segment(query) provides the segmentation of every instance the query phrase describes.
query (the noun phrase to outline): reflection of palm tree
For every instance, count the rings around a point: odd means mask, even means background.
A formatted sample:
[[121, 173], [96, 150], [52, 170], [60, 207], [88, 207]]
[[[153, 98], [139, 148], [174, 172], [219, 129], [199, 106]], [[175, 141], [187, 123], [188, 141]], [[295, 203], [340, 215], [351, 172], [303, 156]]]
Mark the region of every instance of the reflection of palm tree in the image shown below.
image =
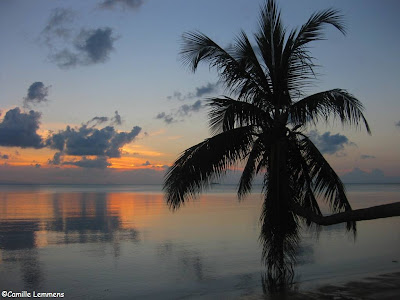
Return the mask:
[[[362, 112], [364, 106], [353, 96], [342, 89], [335, 89], [304, 97], [303, 91], [314, 77], [314, 64], [307, 47], [309, 43], [323, 38], [322, 30], [324, 25], [332, 25], [344, 34], [341, 18], [337, 11], [330, 9], [313, 14], [301, 28], [287, 33], [281, 22], [280, 14], [273, 0], [269, 0], [261, 11], [258, 30], [254, 37], [255, 47], [244, 32], [240, 33], [233, 44], [226, 50], [202, 33], [192, 32], [184, 35], [181, 56], [194, 72], [202, 60], [218, 70], [221, 81], [231, 96], [210, 99], [208, 103], [210, 110], [210, 125], [213, 136], [186, 150], [176, 161], [167, 174], [164, 185], [169, 205], [175, 209], [210, 185], [240, 160], [246, 161], [237, 192], [240, 199], [251, 191], [253, 177], [264, 171], [263, 189], [265, 196], [261, 217], [262, 224], [261, 237], [264, 247], [263, 255], [271, 274], [278, 277], [290, 273], [299, 239], [298, 232], [300, 219], [294, 210], [298, 206], [321, 217], [321, 212], [316, 199], [317, 195], [322, 195], [328, 201], [333, 212], [351, 211], [342, 182], [316, 147], [304, 133], [308, 125], [313, 125], [320, 119], [327, 121], [330, 116], [338, 118], [343, 124], [354, 125], [364, 124], [369, 133], [369, 127]], [[347, 222], [347, 230], [355, 229], [355, 222]]]

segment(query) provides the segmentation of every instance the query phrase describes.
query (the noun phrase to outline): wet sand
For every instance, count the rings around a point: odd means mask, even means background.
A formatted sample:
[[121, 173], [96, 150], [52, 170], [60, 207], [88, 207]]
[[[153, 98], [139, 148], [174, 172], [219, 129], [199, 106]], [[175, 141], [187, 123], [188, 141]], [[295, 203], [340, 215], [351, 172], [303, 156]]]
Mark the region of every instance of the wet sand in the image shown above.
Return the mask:
[[326, 285], [319, 288], [315, 291], [300, 294], [298, 298], [292, 298], [295, 299], [332, 299], [339, 300], [372, 299], [389, 300], [400, 299], [400, 272], [395, 273], [385, 274], [371, 277], [367, 277], [361, 280], [353, 281], [348, 282], [342, 285]]
[[391, 273], [367, 277], [358, 280], [350, 281], [344, 284], [326, 285], [321, 286], [313, 290], [308, 291], [302, 290], [288, 292], [284, 294], [275, 295], [266, 297], [267, 296], [255, 297], [246, 297], [243, 299], [285, 299], [304, 300], [308, 299], [313, 300], [358, 300], [362, 299], [371, 300], [396, 300], [400, 299], [400, 272]]

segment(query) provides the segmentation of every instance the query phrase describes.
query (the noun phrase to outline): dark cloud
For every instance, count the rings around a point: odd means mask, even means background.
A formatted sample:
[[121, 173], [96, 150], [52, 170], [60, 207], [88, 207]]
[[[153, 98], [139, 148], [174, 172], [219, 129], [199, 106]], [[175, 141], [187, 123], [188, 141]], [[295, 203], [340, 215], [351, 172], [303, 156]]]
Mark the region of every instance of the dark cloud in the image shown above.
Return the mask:
[[101, 8], [106, 9], [113, 9], [118, 6], [123, 9], [130, 9], [135, 10], [141, 7], [145, 2], [144, 0], [103, 0], [99, 5]]
[[64, 49], [62, 50], [50, 55], [50, 60], [55, 63], [56, 63], [58, 67], [65, 69], [72, 67], [74, 67], [80, 64], [81, 64], [81, 60], [79, 58], [79, 54], [71, 52], [69, 49]]
[[115, 111], [115, 115], [114, 116], [111, 120], [112, 120], [113, 124], [117, 125], [121, 125], [122, 124], [122, 120], [120, 114], [119, 116], [118, 111]]
[[113, 125], [121, 125], [122, 123], [122, 119], [120, 115], [119, 116], [118, 111], [115, 111], [114, 116], [111, 118], [103, 116], [101, 117], [97, 116], [93, 118], [86, 123], [86, 125], [93, 124], [93, 128], [94, 127], [100, 124], [110, 121], [110, 124]]
[[[107, 161], [108, 158], [116, 158], [121, 157], [121, 150], [123, 146], [133, 141], [141, 131], [141, 128], [137, 126], [133, 127], [131, 131], [127, 132], [118, 132], [111, 126], [107, 126], [101, 129], [94, 128], [94, 126], [90, 127], [86, 124], [78, 128], [72, 128], [69, 126], [64, 130], [62, 130], [57, 133], [52, 133], [46, 140], [46, 146], [59, 151], [54, 154], [53, 158], [48, 160], [48, 164], [53, 165], [71, 165], [86, 168], [106, 168], [112, 164]], [[65, 160], [64, 155], [79, 156], [83, 157], [79, 160]], [[96, 158], [89, 158], [86, 156], [95, 156]], [[91, 120], [97, 120], [96, 117]]]
[[173, 95], [171, 96], [167, 96], [168, 101], [169, 100], [174, 99], [181, 100], [181, 101], [185, 99], [182, 94], [182, 93], [178, 91], [174, 91]]
[[113, 30], [107, 26], [106, 28], [90, 29], [92, 30], [81, 29], [80, 33], [75, 37], [73, 44], [73, 50], [66, 48], [51, 55], [50, 59], [54, 62], [61, 68], [68, 68], [80, 65], [89, 65], [103, 63], [108, 60], [110, 54], [114, 49], [113, 43], [118, 39], [113, 34]]
[[109, 126], [99, 129], [83, 125], [79, 128], [72, 128], [67, 126], [66, 130], [60, 131], [57, 133], [51, 135], [46, 141], [46, 145], [51, 148], [58, 150], [68, 155], [81, 156], [93, 155], [96, 156], [117, 157], [121, 157], [121, 148], [126, 144], [131, 143], [141, 131], [140, 127], [136, 126], [129, 132], [116, 132], [113, 126]]
[[375, 159], [376, 157], [372, 155], [361, 155], [360, 158], [363, 159]]
[[35, 166], [35, 168], [41, 168], [41, 164], [37, 163], [33, 166]]
[[217, 91], [218, 83], [213, 83], [215, 84], [209, 83], [205, 86], [197, 87], [196, 90], [195, 96], [197, 97], [201, 97], [206, 94], [210, 94], [215, 92]]
[[208, 84], [204, 86], [196, 87], [194, 92], [186, 93], [188, 94], [184, 95], [180, 92], [178, 91], [174, 91], [173, 95], [166, 98], [170, 100], [174, 99], [182, 101], [185, 100], [190, 100], [192, 99], [201, 97], [205, 95], [214, 93], [218, 91], [218, 83], [208, 83]]
[[353, 170], [341, 176], [342, 181], [348, 183], [396, 183], [400, 182], [400, 177], [396, 177], [386, 176], [382, 170], [378, 169], [374, 169], [370, 172], [367, 172], [362, 170], [358, 168], [354, 168]]
[[88, 126], [90, 123], [94, 123], [94, 127], [95, 126], [99, 124], [101, 124], [108, 121], [109, 120], [108, 117], [98, 117], [96, 116], [86, 123]]
[[400, 127], [400, 121], [398, 121], [395, 125], [395, 126]]
[[174, 122], [175, 122], [174, 117], [173, 118], [172, 114], [167, 114], [164, 112], [159, 113], [156, 117], [156, 119], [162, 119], [165, 123], [170, 124]]
[[189, 105], [185, 104], [181, 106], [180, 107], [178, 111], [179, 114], [183, 116], [187, 116], [188, 115], [192, 112], [197, 112], [203, 107], [202, 104], [201, 100], [198, 100], [191, 105]]
[[136, 136], [140, 133], [141, 129], [140, 127], [136, 126], [129, 132], [122, 132], [116, 133], [113, 137], [110, 142], [110, 146], [105, 153], [108, 157], [120, 157], [121, 155], [121, 149], [124, 145], [129, 143], [133, 141]]
[[50, 61], [54, 62], [61, 68], [69, 68], [81, 65], [89, 65], [103, 63], [108, 60], [110, 54], [114, 49], [114, 43], [117, 39], [114, 35], [113, 30], [109, 27], [93, 29], [89, 29], [81, 28], [80, 30], [73, 28], [72, 22], [75, 17], [76, 13], [70, 10], [57, 8], [52, 12], [48, 21], [39, 38], [39, 40], [49, 47], [49, 57]]
[[344, 149], [344, 145], [347, 145], [352, 144], [348, 139], [346, 136], [338, 134], [331, 135], [329, 131], [324, 133], [321, 135], [316, 131], [314, 130], [309, 133], [310, 140], [311, 139], [320, 151], [321, 153], [325, 154], [333, 154]]
[[0, 152], [0, 159], [4, 159], [5, 160], [9, 159], [9, 155], [5, 154], [1, 154]]
[[48, 101], [47, 97], [50, 86], [46, 86], [42, 83], [44, 82], [33, 82], [28, 89], [26, 98], [25, 96], [24, 99], [24, 107], [29, 107], [31, 103], [32, 104], [35, 105], [35, 104], [39, 104], [43, 102], [47, 102]]
[[45, 27], [42, 32], [41, 36], [49, 47], [54, 47], [55, 39], [60, 38], [65, 40], [69, 38], [71, 35], [72, 30], [67, 26], [75, 19], [76, 13], [69, 9], [61, 8], [57, 8], [52, 11]]
[[81, 160], [75, 161], [70, 161], [64, 162], [61, 164], [66, 165], [72, 165], [84, 168], [91, 168], [104, 169], [111, 165], [112, 164], [108, 162], [106, 157], [102, 156], [98, 157], [94, 159], [89, 159], [84, 156]]
[[26, 148], [42, 148], [44, 145], [41, 136], [37, 134], [37, 130], [39, 129], [41, 114], [32, 110], [27, 113], [21, 112], [20, 108], [17, 107], [9, 110], [5, 115], [4, 118], [0, 124], [0, 146], [6, 146]]
[[152, 164], [148, 161], [146, 161], [146, 162], [141, 165], [143, 166], [149, 166]]
[[48, 160], [48, 164], [53, 165], [60, 165], [62, 161], [62, 153], [60, 152], [56, 152], [53, 157], [53, 159], [50, 159]]
[[81, 53], [85, 55], [83, 59], [86, 64], [90, 64], [101, 63], [107, 60], [110, 52], [114, 49], [113, 44], [116, 38], [112, 36], [113, 33], [111, 28], [107, 27], [108, 28], [100, 28], [92, 30], [88, 30], [82, 29], [76, 40], [75, 46]]
[[[201, 100], [197, 100], [197, 101], [190, 105], [186, 104], [180, 106], [177, 111], [169, 114], [167, 114], [164, 112], [159, 113], [155, 118], [158, 119], [162, 119], [166, 124], [170, 124], [177, 121], [178, 118], [189, 116], [194, 112], [199, 112], [203, 107], [202, 102]], [[180, 120], [183, 121], [183, 119]]]

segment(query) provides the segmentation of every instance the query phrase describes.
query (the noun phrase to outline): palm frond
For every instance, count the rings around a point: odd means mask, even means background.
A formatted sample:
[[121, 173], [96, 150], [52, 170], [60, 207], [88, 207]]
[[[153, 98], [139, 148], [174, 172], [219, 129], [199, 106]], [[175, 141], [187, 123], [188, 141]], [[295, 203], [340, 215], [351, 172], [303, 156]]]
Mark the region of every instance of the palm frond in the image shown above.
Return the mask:
[[256, 127], [268, 127], [272, 122], [271, 116], [265, 111], [253, 104], [233, 99], [226, 96], [222, 98], [210, 98], [208, 104], [210, 108], [209, 115], [209, 123], [211, 132], [214, 134], [230, 130], [236, 127], [252, 125]]
[[313, 57], [311, 56], [307, 46], [308, 43], [324, 39], [324, 34], [323, 30], [325, 25], [332, 25], [345, 35], [345, 27], [343, 23], [343, 17], [336, 9], [328, 9], [312, 14], [308, 21], [298, 30], [292, 30], [287, 39], [282, 57], [282, 67], [283, 76], [286, 80], [287, 88], [292, 94], [297, 96], [302, 95], [302, 89], [311, 83], [311, 79], [315, 78]]
[[327, 91], [321, 92], [307, 97], [293, 104], [290, 108], [290, 114], [291, 122], [296, 125], [306, 125], [310, 122], [315, 125], [321, 117], [326, 123], [330, 117], [339, 118], [343, 125], [358, 126], [363, 123], [368, 133], [371, 133], [370, 128], [366, 119], [363, 114], [364, 107], [360, 101], [352, 95], [346, 91], [341, 89], [335, 89]]
[[225, 174], [229, 167], [233, 166], [237, 161], [243, 159], [248, 153], [253, 143], [252, 126], [242, 127], [230, 130], [214, 136], [184, 151], [168, 171], [165, 177], [163, 188], [166, 194], [166, 199], [168, 204], [171, 208], [176, 209], [187, 200], [191, 198], [195, 198], [203, 189], [209, 187], [212, 181], [218, 179]]
[[216, 68], [220, 76], [220, 81], [224, 83], [228, 89], [233, 92], [240, 93], [240, 90], [245, 90], [252, 89], [259, 88], [260, 85], [257, 82], [257, 77], [254, 77], [254, 74], [248, 72], [244, 63], [236, 60], [229, 51], [224, 49], [207, 36], [200, 32], [187, 32], [182, 36], [183, 42], [182, 48], [180, 55], [183, 63], [189, 66], [194, 73], [197, 69], [198, 65], [202, 61], [209, 64], [210, 68]]
[[[255, 36], [255, 38], [265, 65], [268, 70], [271, 82], [273, 94], [278, 95], [282, 92], [280, 81], [280, 71], [281, 59], [285, 38], [285, 33], [286, 31], [281, 22], [280, 12], [276, 6], [275, 1], [269, 0], [261, 10], [259, 21], [259, 29]], [[274, 102], [278, 101], [280, 97], [275, 97]]]
[[268, 74], [265, 74], [263, 69], [251, 44], [245, 32], [241, 31], [237, 37], [236, 42], [233, 47], [233, 55], [240, 65], [243, 65], [247, 72], [252, 75], [253, 81], [246, 81], [240, 91], [238, 98], [243, 99], [241, 98], [248, 99], [250, 96], [252, 100], [263, 98], [262, 95], [271, 95], [270, 82]]
[[252, 186], [252, 182], [255, 175], [257, 175], [260, 170], [261, 164], [265, 164], [265, 161], [263, 161], [266, 151], [265, 147], [262, 142], [262, 139], [258, 138], [255, 141], [249, 155], [245, 166], [240, 179], [239, 183], [238, 192], [238, 196], [239, 200], [243, 199], [246, 195], [250, 193]]
[[295, 190], [295, 194], [298, 195], [299, 204], [313, 212], [318, 215], [322, 215], [317, 201], [314, 194], [314, 188], [313, 190], [314, 183], [310, 175], [310, 169], [305, 158], [303, 156], [300, 145], [299, 146], [299, 141], [295, 133], [291, 132], [289, 135], [289, 155], [288, 164], [290, 168], [290, 172], [293, 182], [296, 187]]
[[[309, 175], [313, 182], [313, 186], [314, 192], [318, 195], [322, 195], [327, 202], [328, 202], [333, 213], [335, 213], [352, 210], [351, 206], [347, 198], [344, 185], [339, 177], [309, 138], [302, 134], [298, 134], [303, 138], [298, 142], [309, 171]], [[352, 229], [355, 233], [356, 227], [355, 222], [347, 222], [347, 228], [348, 230]]]
[[341, 33], [346, 34], [346, 30], [343, 21], [343, 17], [338, 10], [331, 8], [317, 12], [312, 14], [308, 20], [300, 29], [295, 39], [293, 50], [296, 50], [311, 42], [323, 39], [324, 35], [322, 30], [327, 23], [333, 26], [338, 29]]

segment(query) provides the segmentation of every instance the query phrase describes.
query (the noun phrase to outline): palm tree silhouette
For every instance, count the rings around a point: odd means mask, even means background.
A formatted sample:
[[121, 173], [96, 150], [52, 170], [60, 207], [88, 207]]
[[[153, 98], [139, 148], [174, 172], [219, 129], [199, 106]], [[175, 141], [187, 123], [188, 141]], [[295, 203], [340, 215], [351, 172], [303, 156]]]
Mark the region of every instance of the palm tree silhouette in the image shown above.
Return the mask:
[[[229, 95], [208, 99], [210, 128], [212, 133], [211, 137], [183, 152], [166, 174], [164, 185], [167, 202], [171, 208], [176, 209], [187, 200], [195, 197], [240, 161], [244, 161], [244, 168], [238, 187], [238, 196], [240, 200], [251, 191], [253, 178], [258, 174], [264, 174], [263, 185], [264, 202], [261, 214], [261, 231], [260, 238], [263, 244], [263, 256], [270, 278], [284, 278], [293, 272], [299, 238], [299, 229], [301, 220], [310, 227], [313, 223], [311, 217], [304, 217], [309, 212], [315, 219], [322, 216], [316, 197], [324, 197], [333, 213], [352, 211], [343, 183], [317, 148], [305, 133], [308, 127], [321, 120], [326, 122], [333, 118], [339, 119], [342, 124], [359, 127], [363, 125], [370, 134], [370, 128], [364, 116], [362, 103], [345, 90], [335, 89], [322, 92], [306, 97], [304, 91], [315, 77], [313, 60], [308, 47], [310, 43], [324, 38], [323, 29], [328, 24], [345, 34], [342, 17], [337, 10], [327, 9], [313, 14], [303, 26], [288, 32], [282, 24], [280, 13], [273, 0], [269, 0], [262, 6], [259, 18], [259, 26], [252, 43], [244, 31], [240, 32], [233, 44], [225, 50], [201, 32], [189, 32], [184, 34], [181, 55], [184, 62], [195, 72], [200, 62], [205, 62], [217, 69], [220, 79]], [[347, 230], [356, 230], [355, 222], [349, 220], [347, 224]]]

